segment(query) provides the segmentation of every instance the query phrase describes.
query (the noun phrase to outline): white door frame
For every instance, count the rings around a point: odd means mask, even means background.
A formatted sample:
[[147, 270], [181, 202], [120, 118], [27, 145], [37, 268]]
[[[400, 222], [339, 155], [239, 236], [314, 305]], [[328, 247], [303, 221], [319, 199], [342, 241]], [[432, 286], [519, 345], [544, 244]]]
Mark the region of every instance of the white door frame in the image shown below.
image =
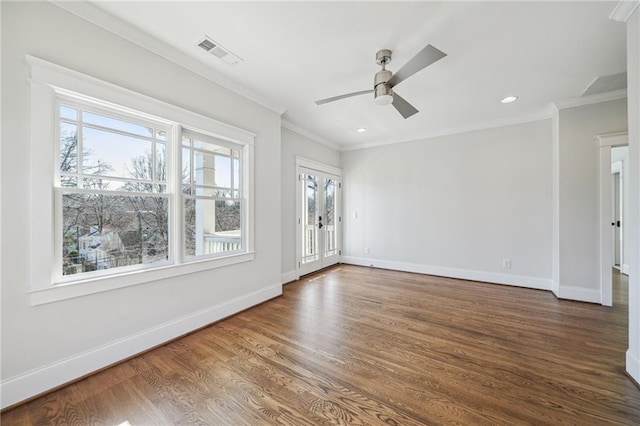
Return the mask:
[[[618, 184], [618, 194], [612, 194], [612, 219], [614, 222], [618, 220], [620, 221], [620, 226], [612, 225], [613, 229], [614, 247], [617, 246], [620, 261], [618, 269], [622, 272], [624, 263], [624, 225], [625, 227], [624, 206], [625, 201], [624, 198], [624, 167], [622, 161], [617, 161], [611, 164], [611, 173], [612, 177], [617, 174]], [[613, 262], [615, 268], [615, 252], [616, 248], [614, 248]], [[615, 216], [616, 208], [619, 210], [618, 213], [619, 218]], [[618, 200], [618, 207], [614, 206]], [[612, 188], [616, 188], [616, 186], [612, 184]], [[614, 184], [615, 180], [611, 183]]]
[[611, 235], [612, 201], [611, 152], [612, 147], [623, 146], [628, 145], [628, 132], [621, 132], [599, 135], [597, 137], [599, 148], [599, 206], [600, 242], [600, 282], [601, 304], [607, 306], [612, 306], [612, 275], [611, 270], [612, 266], [613, 250]]
[[[302, 157], [296, 155], [295, 159], [296, 169], [295, 181], [296, 195], [296, 268], [296, 280], [300, 278], [301, 274], [302, 232], [302, 219], [300, 213], [300, 208], [302, 201], [298, 180], [301, 173], [301, 168], [311, 169], [321, 173], [335, 176], [341, 180], [342, 174], [342, 169], [320, 162]], [[338, 259], [340, 259], [342, 238], [342, 222], [341, 217], [342, 201], [341, 196], [342, 192], [340, 188], [337, 192], [338, 219], [336, 223], [338, 237], [336, 243], [337, 249], [339, 254]]]

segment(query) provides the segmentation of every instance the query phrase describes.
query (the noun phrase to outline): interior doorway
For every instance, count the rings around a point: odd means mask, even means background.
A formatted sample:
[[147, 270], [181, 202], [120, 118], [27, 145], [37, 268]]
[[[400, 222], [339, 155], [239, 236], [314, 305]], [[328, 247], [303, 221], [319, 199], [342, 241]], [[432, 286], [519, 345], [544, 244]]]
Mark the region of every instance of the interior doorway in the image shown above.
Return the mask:
[[[613, 161], [611, 166], [612, 188], [612, 221], [611, 221], [613, 237], [612, 238], [613, 267], [621, 272], [624, 261], [624, 235], [622, 227], [624, 222], [623, 215], [625, 201], [624, 192], [624, 183], [622, 167], [623, 161]], [[614, 155], [612, 150], [612, 160]]]
[[300, 158], [296, 158], [297, 186], [296, 196], [297, 204], [297, 225], [296, 240], [297, 260], [296, 273], [297, 277], [311, 273], [323, 268], [339, 263], [341, 254], [341, 230], [342, 226], [341, 205], [341, 170], [327, 165]]
[[598, 136], [599, 143], [600, 171], [600, 276], [601, 304], [607, 306], [612, 306], [614, 302], [612, 282], [614, 273], [621, 272], [628, 274], [629, 272], [624, 260], [625, 230], [625, 174], [626, 162], [623, 155], [626, 152], [628, 162], [628, 134], [624, 132]]

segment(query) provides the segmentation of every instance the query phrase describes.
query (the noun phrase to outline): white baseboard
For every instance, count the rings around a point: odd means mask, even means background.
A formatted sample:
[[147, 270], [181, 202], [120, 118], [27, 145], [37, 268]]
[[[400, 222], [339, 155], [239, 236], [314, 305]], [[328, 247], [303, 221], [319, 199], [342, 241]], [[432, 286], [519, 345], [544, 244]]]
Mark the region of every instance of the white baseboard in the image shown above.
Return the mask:
[[276, 284], [238, 297], [167, 322], [151, 328], [57, 362], [52, 363], [0, 382], [1, 408], [5, 408], [91, 373], [166, 342], [197, 329], [278, 296], [282, 294], [282, 284]]
[[587, 289], [580, 287], [570, 286], [564, 285], [560, 285], [558, 291], [555, 295], [560, 299], [566, 299], [570, 300], [594, 303], [601, 304], [602, 301], [600, 289]]
[[621, 273], [627, 275], [629, 275], [630, 266], [627, 264], [623, 264], [621, 269]]
[[419, 273], [438, 276], [501, 284], [544, 290], [552, 290], [552, 280], [550, 279], [498, 273], [442, 267], [427, 265], [382, 260], [378, 259], [342, 256], [342, 263], [364, 266], [373, 266], [379, 268]]
[[551, 290], [553, 294], [557, 297], [559, 297], [559, 284], [557, 281], [553, 280], [552, 279], [551, 286]]
[[282, 284], [284, 284], [297, 280], [296, 271], [294, 270], [286, 272], [283, 272], [281, 276], [281, 280]]
[[640, 383], [640, 359], [637, 357], [628, 349], [626, 352], [626, 372], [638, 383]]

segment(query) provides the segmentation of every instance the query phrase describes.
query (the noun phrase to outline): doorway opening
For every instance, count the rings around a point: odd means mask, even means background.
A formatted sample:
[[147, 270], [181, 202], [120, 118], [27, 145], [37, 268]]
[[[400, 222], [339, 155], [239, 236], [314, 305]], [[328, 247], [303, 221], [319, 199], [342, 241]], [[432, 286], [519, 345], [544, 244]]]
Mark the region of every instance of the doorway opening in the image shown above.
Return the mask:
[[614, 302], [612, 283], [615, 277], [622, 273], [628, 275], [629, 267], [625, 261], [625, 243], [628, 239], [625, 234], [625, 221], [628, 209], [625, 201], [627, 197], [628, 151], [628, 137], [627, 132], [598, 136], [599, 143], [600, 165], [600, 276], [601, 305], [612, 306]]
[[622, 167], [623, 161], [614, 161], [615, 152], [621, 148], [619, 147], [612, 149], [612, 164], [611, 168], [612, 188], [612, 221], [611, 223], [613, 235], [612, 240], [613, 245], [612, 249], [613, 257], [612, 262], [615, 269], [622, 272], [622, 266], [624, 263], [624, 241], [623, 222], [624, 224], [623, 214], [625, 201], [624, 192], [624, 183]]
[[341, 204], [341, 170], [331, 166], [301, 158], [296, 158], [296, 175], [297, 183], [296, 198], [297, 212], [296, 249], [297, 255], [296, 278], [339, 263], [341, 254], [341, 233], [342, 227]]

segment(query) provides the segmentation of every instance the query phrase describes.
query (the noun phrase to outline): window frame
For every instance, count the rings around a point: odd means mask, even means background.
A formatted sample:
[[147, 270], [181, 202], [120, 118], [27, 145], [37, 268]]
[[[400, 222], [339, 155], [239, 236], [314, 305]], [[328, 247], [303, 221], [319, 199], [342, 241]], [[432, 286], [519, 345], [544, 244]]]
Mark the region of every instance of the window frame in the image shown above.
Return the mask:
[[[169, 166], [171, 161], [172, 151], [168, 146], [173, 142], [171, 136], [173, 123], [157, 118], [151, 118], [132, 111], [127, 111], [121, 107], [107, 106], [76, 94], [62, 93], [58, 91], [55, 95], [55, 142], [54, 205], [54, 260], [53, 285], [61, 285], [96, 278], [114, 276], [128, 272], [141, 271], [174, 264], [175, 250], [172, 249], [174, 239], [172, 223], [176, 220], [173, 207], [176, 198], [169, 190], [169, 184], [174, 178], [173, 171]], [[114, 196], [129, 196], [160, 197], [168, 199], [167, 259], [157, 262], [145, 264], [143, 263], [76, 274], [64, 275], [62, 266], [63, 262], [63, 196], [69, 194], [100, 194]], [[83, 156], [83, 138], [85, 124], [92, 129], [98, 127], [84, 122], [81, 116], [83, 112], [91, 112], [135, 124], [151, 127], [155, 130], [165, 131], [167, 135], [166, 140], [159, 143], [164, 143], [168, 174], [165, 178], [165, 192], [138, 192], [122, 190], [92, 189], [83, 187], [82, 180], [93, 175], [87, 175], [81, 172]], [[62, 105], [70, 106], [78, 111], [78, 117], [74, 124], [78, 125], [77, 159], [77, 169], [74, 175], [78, 181], [76, 187], [63, 187], [61, 183], [62, 173], [59, 166], [60, 150], [60, 123], [73, 121], [60, 117], [60, 109]], [[154, 166], [152, 179], [148, 182], [155, 186], [163, 184], [156, 177], [156, 171]], [[154, 139], [152, 153], [155, 162], [157, 151], [157, 142], [155, 137], [145, 139]], [[96, 175], [97, 178], [112, 179], [112, 177], [104, 175]], [[127, 132], [115, 132], [129, 136], [136, 136]], [[124, 178], [113, 178], [117, 181], [126, 182]], [[131, 178], [130, 182], [136, 181]]]
[[[192, 191], [199, 186], [195, 184], [194, 151], [207, 152], [200, 148], [193, 148], [195, 138], [200, 137], [206, 142], [213, 145], [234, 150], [239, 152], [239, 178], [238, 187], [234, 189], [234, 155], [229, 156], [230, 160], [231, 186], [227, 189], [233, 192], [238, 191], [239, 197], [226, 198], [222, 197], [198, 195], [193, 193], [187, 195], [182, 190], [186, 186], [182, 180], [177, 178], [175, 180], [180, 182], [180, 203], [182, 223], [181, 246], [183, 262], [190, 262], [221, 257], [244, 252], [249, 243], [248, 236], [246, 230], [248, 226], [246, 208], [249, 187], [244, 184], [249, 181], [249, 176], [245, 172], [249, 164], [247, 160], [250, 155], [248, 147], [238, 143], [212, 134], [182, 127], [181, 140], [177, 142], [180, 146], [180, 165], [184, 164], [183, 154], [185, 146], [183, 141], [185, 137], [191, 138], [189, 149], [189, 162], [190, 166], [189, 187]], [[189, 255], [186, 252], [184, 205], [187, 199], [199, 199], [213, 201], [215, 206], [216, 201], [240, 201], [241, 205], [240, 215], [241, 249], [227, 252]], [[200, 185], [200, 187], [209, 189], [224, 188], [213, 185]]]
[[[254, 152], [255, 134], [208, 117], [26, 54], [25, 58], [30, 67], [31, 103], [30, 132], [31, 207], [29, 212], [31, 226], [29, 237], [30, 264], [27, 288], [31, 305], [39, 305], [97, 293], [254, 260]], [[57, 245], [61, 237], [56, 234], [62, 229], [62, 208], [58, 214], [60, 192], [56, 185], [59, 180], [59, 142], [58, 133], [59, 113], [57, 98], [69, 97], [91, 102], [109, 109], [109, 116], [113, 107], [127, 114], [131, 114], [143, 121], [159, 121], [168, 125], [170, 130], [167, 134], [166, 150], [168, 171], [166, 193], [170, 200], [169, 227], [169, 257], [173, 263], [124, 271], [89, 277], [79, 274], [78, 279], [59, 281], [54, 272], [63, 251]], [[243, 207], [245, 229], [243, 229], [244, 249], [240, 252], [209, 258], [186, 259], [181, 248], [183, 222], [182, 213], [181, 179], [176, 171], [181, 168], [182, 129], [202, 133], [243, 147], [242, 182], [246, 201]]]

